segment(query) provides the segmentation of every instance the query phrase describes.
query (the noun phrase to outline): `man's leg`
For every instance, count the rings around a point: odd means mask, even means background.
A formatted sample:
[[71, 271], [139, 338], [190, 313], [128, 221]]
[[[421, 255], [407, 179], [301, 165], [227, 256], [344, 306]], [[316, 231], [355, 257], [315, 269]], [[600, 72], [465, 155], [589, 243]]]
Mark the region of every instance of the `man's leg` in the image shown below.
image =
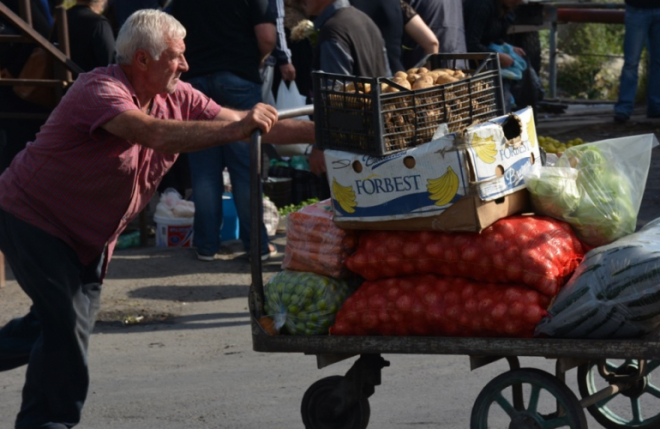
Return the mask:
[[27, 364], [32, 349], [41, 332], [41, 327], [32, 307], [29, 313], [24, 317], [14, 319], [0, 329], [0, 371], [6, 371]]
[[624, 64], [621, 72], [619, 94], [618, 100], [614, 107], [615, 119], [620, 120], [626, 120], [632, 115], [638, 82], [638, 73], [639, 63], [642, 51], [647, 41], [650, 18], [644, 10], [626, 5], [625, 22], [624, 53]]
[[0, 248], [4, 253], [20, 286], [33, 301], [32, 310], [40, 326], [40, 333], [31, 350], [23, 393], [22, 405], [16, 421], [16, 429], [62, 429], [72, 427], [80, 421], [81, 411], [87, 394], [89, 381], [87, 362], [87, 351], [88, 341], [99, 306], [100, 292], [100, 258], [88, 267], [82, 266], [73, 250], [60, 240], [0, 210]]
[[[194, 228], [193, 239], [199, 257], [212, 259], [220, 247], [220, 237], [223, 215], [222, 196], [224, 189], [222, 171], [224, 167], [221, 147], [216, 147], [187, 154], [191, 173], [192, 198], [195, 204]], [[189, 80], [192, 86], [213, 99], [208, 77], [204, 76]]]
[[660, 75], [660, 7], [650, 9], [651, 21], [649, 28], [649, 33], [648, 50], [650, 62], [650, 67], [648, 73], [648, 86], [647, 109], [647, 115], [650, 117], [660, 117], [660, 80], [656, 78]]

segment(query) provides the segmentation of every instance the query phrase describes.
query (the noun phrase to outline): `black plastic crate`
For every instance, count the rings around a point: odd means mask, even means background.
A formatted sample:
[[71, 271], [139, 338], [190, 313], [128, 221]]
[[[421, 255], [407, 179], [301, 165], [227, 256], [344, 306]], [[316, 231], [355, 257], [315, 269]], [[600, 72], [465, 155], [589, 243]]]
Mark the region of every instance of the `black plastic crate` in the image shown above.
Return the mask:
[[426, 59], [426, 66], [429, 70], [440, 68], [460, 69], [471, 76], [460, 81], [418, 90], [406, 90], [400, 86], [401, 92], [381, 93], [381, 84], [398, 87], [390, 78], [371, 78], [313, 72], [316, 143], [321, 149], [333, 149], [378, 156], [390, 154], [429, 142], [440, 124], [446, 123], [450, 132], [459, 132], [474, 123], [484, 121], [504, 114], [501, 74], [497, 53], [473, 53], [469, 54], [433, 54]]

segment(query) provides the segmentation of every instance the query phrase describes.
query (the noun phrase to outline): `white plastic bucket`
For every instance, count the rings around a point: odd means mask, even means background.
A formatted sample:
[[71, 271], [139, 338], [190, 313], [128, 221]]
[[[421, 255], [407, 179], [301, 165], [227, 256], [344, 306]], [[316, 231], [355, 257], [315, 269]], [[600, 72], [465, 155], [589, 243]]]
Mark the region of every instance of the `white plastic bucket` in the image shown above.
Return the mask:
[[156, 215], [154, 215], [154, 220], [156, 223], [156, 247], [192, 247], [193, 231], [193, 218], [167, 218]]

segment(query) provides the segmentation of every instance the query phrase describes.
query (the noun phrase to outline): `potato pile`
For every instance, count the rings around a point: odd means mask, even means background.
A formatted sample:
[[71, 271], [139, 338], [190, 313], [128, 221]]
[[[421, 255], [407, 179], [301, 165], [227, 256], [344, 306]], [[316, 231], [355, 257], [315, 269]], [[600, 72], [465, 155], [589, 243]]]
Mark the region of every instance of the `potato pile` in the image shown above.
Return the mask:
[[[393, 77], [386, 79], [379, 79], [381, 99], [381, 111], [383, 127], [384, 154], [429, 142], [440, 123], [447, 123], [450, 132], [459, 131], [468, 126], [475, 120], [494, 110], [495, 104], [492, 91], [486, 91], [494, 85], [492, 79], [469, 79], [471, 75], [461, 70], [441, 68], [431, 70], [425, 67], [421, 67], [397, 72]], [[330, 107], [359, 111], [363, 116], [363, 127], [370, 135], [375, 128], [371, 113], [372, 95], [372, 83], [350, 82], [338, 88], [341, 93], [352, 93], [356, 96], [333, 94], [329, 95]], [[356, 149], [367, 150], [369, 142], [362, 141], [362, 136], [338, 133], [352, 144], [359, 144]]]

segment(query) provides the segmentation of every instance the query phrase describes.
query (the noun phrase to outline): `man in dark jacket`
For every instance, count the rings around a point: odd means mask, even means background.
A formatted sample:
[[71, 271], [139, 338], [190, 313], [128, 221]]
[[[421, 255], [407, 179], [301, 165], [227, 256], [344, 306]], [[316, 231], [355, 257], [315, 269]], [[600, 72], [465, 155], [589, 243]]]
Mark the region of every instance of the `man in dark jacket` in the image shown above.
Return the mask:
[[[314, 52], [313, 69], [329, 73], [348, 75], [372, 77], [391, 76], [388, 64], [386, 51], [380, 31], [376, 25], [366, 14], [351, 6], [348, 0], [307, 0], [305, 4], [307, 16], [316, 17], [314, 24], [315, 28], [319, 32]], [[314, 147], [308, 161], [312, 172], [319, 174], [325, 172], [325, 165], [322, 151]]]
[[306, 0], [306, 10], [308, 15], [317, 17], [314, 22], [314, 27], [320, 31], [317, 44], [314, 50], [314, 69], [330, 73], [375, 77], [390, 75], [385, 46], [380, 31], [376, 25], [366, 14], [351, 6], [348, 0]]

